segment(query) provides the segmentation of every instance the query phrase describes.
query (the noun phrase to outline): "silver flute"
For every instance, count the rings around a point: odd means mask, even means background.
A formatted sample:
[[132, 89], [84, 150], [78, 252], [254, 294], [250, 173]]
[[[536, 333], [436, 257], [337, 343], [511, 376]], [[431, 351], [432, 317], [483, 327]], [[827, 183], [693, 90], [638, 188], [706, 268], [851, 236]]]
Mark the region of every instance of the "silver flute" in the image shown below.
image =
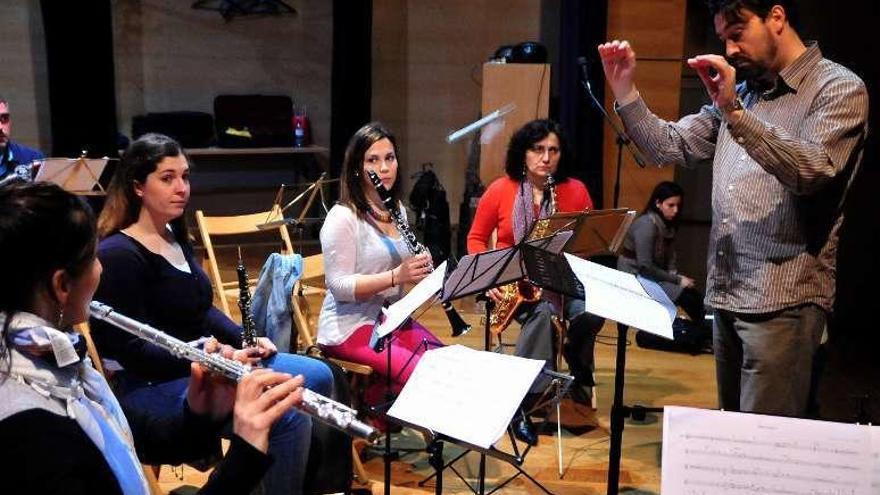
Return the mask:
[[[97, 301], [93, 301], [89, 304], [91, 316], [110, 324], [164, 349], [176, 357], [199, 363], [210, 371], [238, 382], [253, 369], [249, 365], [225, 358], [219, 354], [205, 352], [151, 326], [140, 322], [114, 311], [112, 307]], [[357, 419], [357, 411], [343, 404], [304, 388], [302, 402], [297, 408], [308, 415], [352, 436], [365, 439], [373, 443], [381, 435], [375, 428]]]

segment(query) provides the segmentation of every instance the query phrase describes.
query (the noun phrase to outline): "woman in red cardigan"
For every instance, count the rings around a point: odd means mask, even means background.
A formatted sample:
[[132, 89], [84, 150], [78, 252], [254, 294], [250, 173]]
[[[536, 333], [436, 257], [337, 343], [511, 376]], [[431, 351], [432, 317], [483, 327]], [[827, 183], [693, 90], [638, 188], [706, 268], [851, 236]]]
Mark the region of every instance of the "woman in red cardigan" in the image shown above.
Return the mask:
[[[558, 212], [572, 212], [592, 209], [593, 204], [584, 182], [569, 176], [566, 143], [558, 123], [548, 120], [533, 120], [517, 130], [511, 138], [507, 153], [505, 168], [506, 175], [491, 183], [481, 198], [467, 239], [468, 253], [486, 252], [492, 232], [497, 229], [496, 249], [510, 247], [527, 235], [534, 220], [549, 216], [549, 194], [545, 194], [547, 176], [552, 175], [556, 184], [556, 207]], [[521, 304], [514, 317], [522, 327], [516, 346], [515, 355], [545, 361], [545, 369], [555, 368], [555, 336], [552, 316], [562, 314], [569, 321], [568, 340], [564, 347], [564, 355], [577, 385], [592, 386], [593, 337], [605, 321], [601, 318], [584, 312], [584, 300], [566, 297], [563, 304], [557, 295], [545, 292], [544, 298], [538, 302]], [[532, 445], [537, 444], [537, 436], [526, 413], [518, 415], [514, 430], [518, 438]], [[538, 377], [522, 404], [525, 412], [548, 384], [546, 378]], [[499, 289], [491, 289], [487, 295], [497, 302], [501, 295]]]

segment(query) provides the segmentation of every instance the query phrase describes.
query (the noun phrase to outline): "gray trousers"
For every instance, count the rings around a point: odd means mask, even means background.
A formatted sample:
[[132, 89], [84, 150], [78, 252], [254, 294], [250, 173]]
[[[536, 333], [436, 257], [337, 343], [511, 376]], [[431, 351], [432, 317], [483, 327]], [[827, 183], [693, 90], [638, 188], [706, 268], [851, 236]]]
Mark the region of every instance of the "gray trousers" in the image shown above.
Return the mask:
[[802, 417], [806, 414], [810, 390], [814, 356], [821, 341], [827, 318], [825, 311], [813, 303], [764, 314], [745, 314], [716, 309], [713, 335], [719, 403], [720, 408], [732, 411], [753, 412], [785, 416]]
[[[517, 341], [514, 354], [521, 357], [543, 360], [545, 369], [555, 370], [556, 344], [556, 332], [551, 318], [554, 314], [553, 306], [546, 301], [522, 304], [514, 317], [521, 325], [520, 335]], [[579, 372], [590, 373], [593, 361], [593, 339], [604, 323], [604, 319], [584, 312], [584, 301], [576, 298], [565, 298], [564, 317], [569, 322], [568, 335], [569, 343], [576, 347], [569, 362], [569, 366], [575, 376]], [[533, 384], [530, 393], [542, 393], [551, 381], [544, 375], [540, 375]]]

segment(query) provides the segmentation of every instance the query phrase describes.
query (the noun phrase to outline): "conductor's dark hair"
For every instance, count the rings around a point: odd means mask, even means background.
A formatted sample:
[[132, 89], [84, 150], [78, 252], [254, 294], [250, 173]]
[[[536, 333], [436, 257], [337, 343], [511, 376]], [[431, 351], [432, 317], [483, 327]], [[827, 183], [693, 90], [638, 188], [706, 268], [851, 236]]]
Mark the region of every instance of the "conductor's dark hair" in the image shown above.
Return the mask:
[[787, 20], [794, 30], [798, 31], [800, 26], [798, 8], [796, 0], [707, 0], [707, 5], [713, 17], [719, 14], [723, 15], [728, 22], [734, 22], [743, 20], [743, 10], [748, 10], [762, 19], [766, 19], [773, 7], [777, 5], [781, 6], [785, 12]]

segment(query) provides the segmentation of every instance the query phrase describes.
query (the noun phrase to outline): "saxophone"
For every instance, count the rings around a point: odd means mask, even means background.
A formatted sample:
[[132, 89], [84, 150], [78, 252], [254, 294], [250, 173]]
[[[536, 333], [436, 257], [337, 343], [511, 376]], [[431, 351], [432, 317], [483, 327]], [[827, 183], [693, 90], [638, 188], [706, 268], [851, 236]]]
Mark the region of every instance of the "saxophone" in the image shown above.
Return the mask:
[[238, 305], [241, 313], [242, 325], [242, 339], [243, 347], [257, 347], [257, 342], [256, 327], [253, 319], [251, 305], [251, 296], [249, 290], [249, 284], [247, 270], [242, 261], [241, 250], [239, 246], [238, 251], [238, 264], [236, 268], [238, 277], [239, 291], [239, 296]]
[[[221, 375], [237, 382], [252, 370], [249, 365], [225, 358], [218, 354], [210, 354], [199, 348], [188, 344], [151, 326], [115, 312], [112, 307], [97, 301], [91, 301], [89, 307], [91, 316], [158, 346], [177, 357], [199, 363], [211, 372]], [[303, 401], [297, 408], [308, 415], [350, 435], [374, 442], [380, 435], [379, 431], [357, 419], [357, 411], [345, 405], [307, 389], [303, 389]]]
[[[393, 204], [393, 198], [390, 193], [383, 185], [378, 175], [372, 170], [367, 170], [368, 177], [375, 188], [385, 207], [390, 214], [396, 228], [400, 234], [408, 250], [413, 256], [427, 251], [427, 248], [418, 241], [414, 232], [410, 229], [409, 225], [397, 206]], [[460, 336], [470, 331], [471, 325], [467, 324], [454, 308], [451, 302], [442, 302], [442, 306], [452, 329], [452, 337]], [[433, 266], [428, 268], [433, 271]]]
[[[500, 335], [509, 325], [518, 308], [522, 303], [539, 301], [542, 295], [542, 289], [533, 285], [527, 280], [523, 279], [498, 287], [502, 294], [501, 300], [496, 303], [489, 316], [489, 330], [494, 335]], [[550, 222], [547, 217], [536, 221], [528, 240], [538, 239], [550, 235], [549, 228]], [[557, 207], [555, 181], [551, 174], [546, 177], [545, 189], [549, 196], [549, 215], [556, 213]]]

